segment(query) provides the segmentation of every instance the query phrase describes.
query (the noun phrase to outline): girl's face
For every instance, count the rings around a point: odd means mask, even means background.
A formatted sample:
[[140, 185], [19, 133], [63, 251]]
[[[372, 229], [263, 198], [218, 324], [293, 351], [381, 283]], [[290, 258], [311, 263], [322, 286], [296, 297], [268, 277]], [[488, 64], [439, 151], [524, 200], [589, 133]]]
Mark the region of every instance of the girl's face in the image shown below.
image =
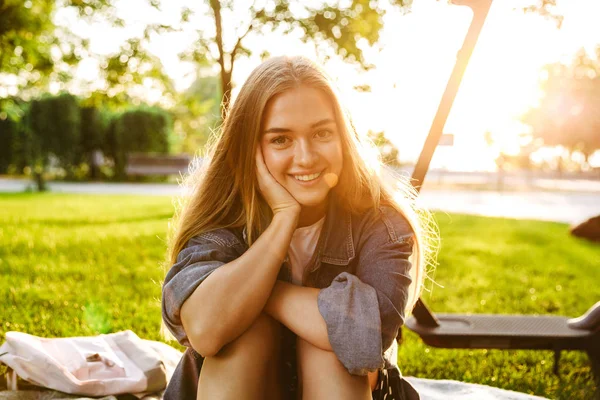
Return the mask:
[[324, 206], [329, 191], [337, 184], [342, 168], [343, 161], [341, 140], [332, 105], [327, 96], [318, 89], [301, 86], [282, 93], [272, 98], [267, 105], [264, 116], [262, 137], [260, 143], [265, 163], [272, 176], [304, 207]]

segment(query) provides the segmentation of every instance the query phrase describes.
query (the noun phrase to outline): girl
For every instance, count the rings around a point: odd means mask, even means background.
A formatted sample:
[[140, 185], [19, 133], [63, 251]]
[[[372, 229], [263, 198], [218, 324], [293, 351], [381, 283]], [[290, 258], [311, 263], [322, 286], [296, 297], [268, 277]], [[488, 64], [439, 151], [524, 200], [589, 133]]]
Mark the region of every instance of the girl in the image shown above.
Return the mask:
[[170, 248], [170, 265], [163, 287], [162, 309], [164, 324], [187, 349], [170, 382], [164, 399], [413, 399], [419, 396], [402, 377], [397, 366], [397, 335], [406, 315], [420, 294], [427, 251], [425, 228], [413, 207], [406, 182], [397, 187], [384, 183], [379, 158], [369, 157], [369, 148], [353, 128], [327, 75], [311, 61], [300, 57], [281, 57], [268, 60], [252, 71], [224, 121], [221, 134], [212, 146], [203, 168], [198, 170], [192, 191], [177, 218], [177, 225]]

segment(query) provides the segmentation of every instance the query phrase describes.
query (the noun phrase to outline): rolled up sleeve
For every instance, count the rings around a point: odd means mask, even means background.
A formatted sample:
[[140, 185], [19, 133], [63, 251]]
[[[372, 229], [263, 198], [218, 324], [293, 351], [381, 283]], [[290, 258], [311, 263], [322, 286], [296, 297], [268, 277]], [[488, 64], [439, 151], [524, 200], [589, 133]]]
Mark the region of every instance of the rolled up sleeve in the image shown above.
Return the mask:
[[190, 348], [190, 344], [182, 324], [180, 313], [182, 305], [203, 281], [215, 270], [222, 265], [232, 261], [239, 257], [239, 249], [234, 245], [228, 245], [213, 234], [208, 237], [218, 238], [216, 240], [201, 236], [192, 238], [186, 247], [179, 254], [176, 262], [168, 272], [163, 283], [162, 298], [162, 316], [164, 323], [180, 344]]
[[355, 276], [346, 272], [338, 275], [329, 287], [322, 289], [318, 298], [319, 310], [327, 325], [329, 340], [335, 354], [350, 373], [356, 375], [364, 375], [384, 366], [383, 353], [390, 347], [397, 336], [400, 326], [404, 323], [405, 313], [411, 281], [410, 274], [411, 265], [409, 258], [412, 253], [413, 241], [413, 234], [406, 220], [395, 210], [381, 207], [379, 216], [370, 225], [365, 227], [365, 236], [359, 251]]
[[318, 308], [326, 323], [330, 343], [334, 352], [339, 360], [350, 373], [356, 375], [364, 375], [383, 366], [380, 319], [377, 294], [374, 288], [364, 283], [354, 275], [344, 272], [336, 277], [330, 286], [321, 290], [318, 296]]

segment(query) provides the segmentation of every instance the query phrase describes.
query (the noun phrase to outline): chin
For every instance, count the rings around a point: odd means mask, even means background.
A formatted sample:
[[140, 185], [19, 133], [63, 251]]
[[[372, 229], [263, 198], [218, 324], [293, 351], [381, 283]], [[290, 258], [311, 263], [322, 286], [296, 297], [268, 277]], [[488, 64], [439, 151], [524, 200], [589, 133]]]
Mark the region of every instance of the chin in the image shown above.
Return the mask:
[[303, 198], [299, 196], [299, 198], [297, 198], [298, 203], [302, 206], [307, 207], [315, 207], [321, 205], [327, 198], [326, 194], [325, 196], [314, 197], [308, 198]]

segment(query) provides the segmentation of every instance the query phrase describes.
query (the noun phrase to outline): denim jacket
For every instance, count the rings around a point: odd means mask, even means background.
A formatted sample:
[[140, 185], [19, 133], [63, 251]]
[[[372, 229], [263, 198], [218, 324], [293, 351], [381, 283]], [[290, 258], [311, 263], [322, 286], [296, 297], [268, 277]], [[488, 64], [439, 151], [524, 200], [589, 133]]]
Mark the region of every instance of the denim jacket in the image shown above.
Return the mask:
[[[391, 206], [382, 204], [377, 211], [369, 211], [359, 215], [349, 212], [339, 205], [332, 192], [323, 227], [312, 259], [307, 266], [303, 281], [304, 285], [319, 288], [318, 308], [326, 323], [331, 346], [338, 359], [351, 374], [360, 375], [383, 368], [397, 368], [397, 344], [395, 340], [405, 317], [404, 311], [408, 296], [411, 264], [409, 260], [413, 246], [413, 233], [406, 219]], [[192, 349], [181, 322], [180, 311], [184, 302], [210, 273], [222, 265], [234, 260], [247, 250], [245, 229], [228, 228], [204, 233], [191, 239], [167, 274], [163, 285], [162, 306], [163, 320], [179, 342], [188, 348], [169, 385], [177, 386], [179, 393], [195, 390], [203, 358]], [[291, 282], [291, 269], [288, 257], [283, 262], [278, 279]]]

